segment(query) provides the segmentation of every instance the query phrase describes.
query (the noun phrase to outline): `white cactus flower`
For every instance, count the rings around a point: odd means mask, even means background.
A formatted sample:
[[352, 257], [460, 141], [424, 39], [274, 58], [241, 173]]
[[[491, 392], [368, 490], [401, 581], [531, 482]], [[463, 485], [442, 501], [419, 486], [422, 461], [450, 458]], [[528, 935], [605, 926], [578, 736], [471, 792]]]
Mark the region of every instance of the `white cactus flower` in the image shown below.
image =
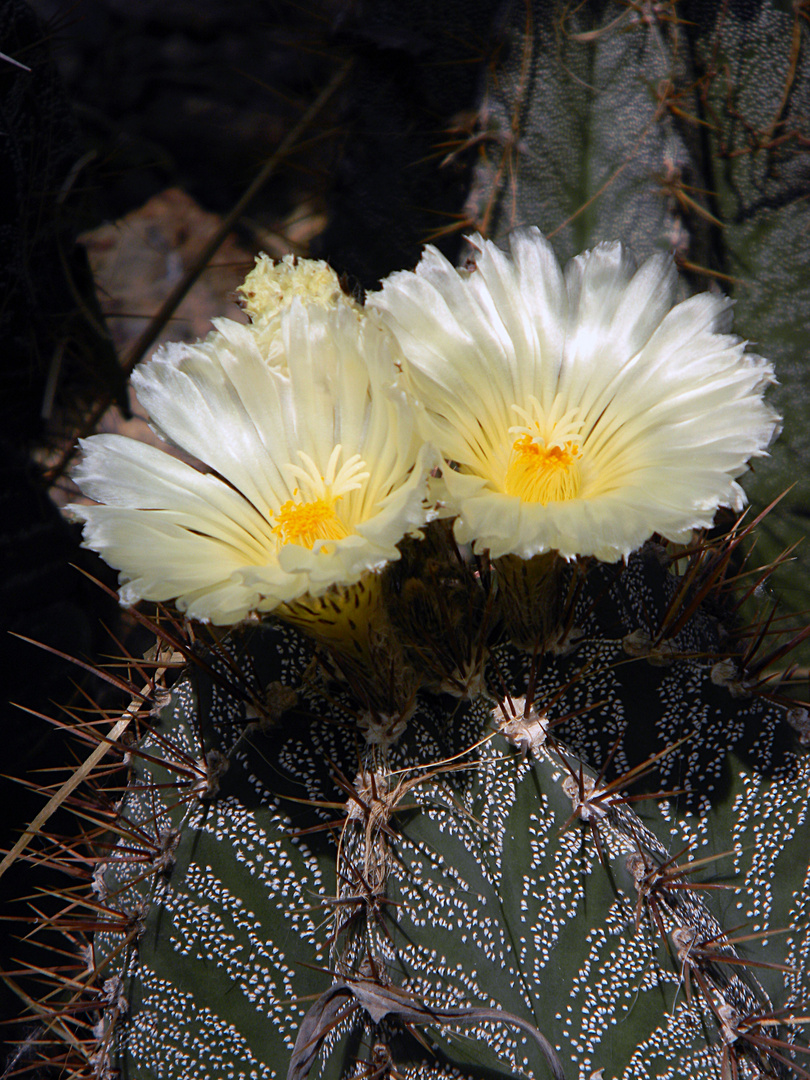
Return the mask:
[[404, 352], [403, 383], [419, 411], [421, 431], [444, 455], [443, 483], [448, 512], [456, 515], [456, 537], [498, 557], [512, 553], [526, 559], [550, 550], [568, 558], [590, 555], [609, 562], [628, 555], [654, 533], [684, 541], [695, 527], [710, 526], [718, 506], [741, 509], [746, 498], [736, 481], [751, 458], [764, 454], [779, 428], [779, 418], [763, 400], [764, 389], [775, 380], [772, 366], [729, 335], [731, 302], [705, 292], [673, 306], [678, 274], [670, 257], [656, 254], [640, 267], [620, 244], [603, 244], [571, 260], [563, 274], [549, 244], [535, 228], [513, 233], [510, 257], [489, 241], [474, 236], [475, 264], [459, 271], [429, 246], [415, 272], [395, 272], [368, 301], [395, 334]]
[[306, 596], [318, 597], [334, 586], [348, 586], [399, 557], [397, 542], [426, 522], [427, 475], [436, 463], [433, 451], [418, 437], [413, 412], [402, 394], [392, 389], [398, 352], [389, 334], [350, 302], [312, 303], [301, 293], [290, 298], [274, 313], [273, 342], [282, 357], [264, 355], [254, 328], [219, 319], [216, 332], [197, 345], [170, 344], [132, 374], [135, 390], [159, 433], [206, 464], [211, 471], [203, 473], [156, 448], [118, 435], [95, 435], [82, 443], [84, 455], [74, 475], [81, 490], [100, 505], [69, 508], [84, 524], [84, 543], [121, 572], [121, 601], [173, 600], [192, 618], [226, 625]]

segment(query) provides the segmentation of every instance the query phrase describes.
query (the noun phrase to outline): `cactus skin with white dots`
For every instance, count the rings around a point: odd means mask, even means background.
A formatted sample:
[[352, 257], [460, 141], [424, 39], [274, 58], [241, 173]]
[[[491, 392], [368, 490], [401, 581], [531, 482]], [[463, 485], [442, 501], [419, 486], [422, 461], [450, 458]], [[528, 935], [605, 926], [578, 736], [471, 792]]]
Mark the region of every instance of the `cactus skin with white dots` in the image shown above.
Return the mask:
[[[355, 687], [327, 676], [300, 633], [273, 621], [231, 636], [180, 679], [134, 759], [136, 773], [120, 811], [121, 840], [97, 878], [105, 904], [120, 911], [131, 940], [123, 950], [121, 931], [96, 935], [95, 962], [117, 981], [128, 1004], [109, 1027], [108, 1059], [138, 1077], [360, 1077], [367, 1063], [413, 1078], [551, 1076], [718, 1077], [723, 1059], [745, 1076], [792, 1077], [790, 1048], [763, 1049], [763, 1038], [790, 1040], [789, 1028], [760, 1024], [777, 1008], [796, 1012], [808, 991], [807, 797], [810, 760], [791, 750], [786, 707], [718, 683], [717, 659], [707, 655], [723, 624], [706, 602], [662, 648], [640, 647], [682, 579], [662, 568], [661, 550], [649, 545], [625, 569], [592, 567], [572, 608], [568, 637], [539, 660], [507, 642], [492, 623], [482, 690], [466, 699], [423, 687], [403, 733], [387, 745], [367, 741]], [[693, 797], [662, 800], [633, 787], [642, 758], [652, 759], [647, 792], [688, 786]], [[734, 945], [733, 937], [784, 927], [793, 931]], [[637, 734], [653, 715], [659, 722], [641, 744]], [[143, 859], [131, 859], [135, 837], [141, 837]], [[613, 752], [603, 776], [593, 767]]]

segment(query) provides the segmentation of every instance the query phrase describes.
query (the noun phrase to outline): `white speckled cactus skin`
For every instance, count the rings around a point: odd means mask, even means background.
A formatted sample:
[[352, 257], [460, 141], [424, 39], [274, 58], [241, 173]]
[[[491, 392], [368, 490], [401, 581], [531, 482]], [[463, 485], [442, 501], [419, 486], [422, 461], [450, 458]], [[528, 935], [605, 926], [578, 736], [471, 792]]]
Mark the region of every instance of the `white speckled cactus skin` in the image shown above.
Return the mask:
[[[679, 580], [661, 570], [660, 552], [648, 547], [626, 569], [594, 567], [574, 607], [569, 641], [539, 660], [491, 634], [483, 689], [465, 700], [423, 686], [401, 737], [385, 747], [365, 741], [356, 724], [358, 690], [312, 667], [312, 646], [293, 629], [271, 623], [236, 637], [178, 683], [146, 743], [121, 815], [132, 827], [99, 875], [104, 902], [140, 925], [129, 947], [121, 951], [121, 933], [96, 935], [96, 961], [120, 977], [130, 1003], [107, 1042], [109, 1062], [144, 1077], [218, 1076], [226, 1065], [237, 1076], [360, 1076], [363, 1061], [378, 1060], [419, 1080], [486, 1075], [587, 1078], [600, 1068], [615, 1077], [717, 1076], [724, 1056], [744, 1075], [791, 1076], [788, 1051], [762, 1052], [760, 1036], [785, 1039], [787, 1029], [756, 1026], [776, 1008], [796, 1009], [807, 991], [806, 795], [810, 770], [785, 742], [785, 707], [717, 685], [710, 647], [722, 626], [704, 606], [659, 650], [638, 646], [652, 612], [665, 610]], [[669, 800], [626, 794], [648, 750], [653, 758], [646, 790], [691, 789], [685, 817]], [[753, 932], [792, 925], [792, 935], [734, 945], [734, 930], [743, 923]], [[130, 861], [134, 830], [150, 839], [152, 874]], [[199, 763], [192, 790], [161, 786], [192, 759]], [[517, 1024], [529, 1025], [554, 1047], [555, 1060]], [[385, 997], [384, 1021], [368, 1005], [373, 986]], [[395, 588], [419, 570], [418, 543]], [[463, 633], [487, 633], [483, 608]], [[604, 776], [580, 763], [603, 761], [614, 751]], [[429, 1052], [407, 1032], [428, 1031]], [[654, 715], [648, 748], [636, 745]], [[745, 1032], [724, 1041], [723, 1022]], [[398, 611], [400, 632], [407, 637], [406, 612]]]

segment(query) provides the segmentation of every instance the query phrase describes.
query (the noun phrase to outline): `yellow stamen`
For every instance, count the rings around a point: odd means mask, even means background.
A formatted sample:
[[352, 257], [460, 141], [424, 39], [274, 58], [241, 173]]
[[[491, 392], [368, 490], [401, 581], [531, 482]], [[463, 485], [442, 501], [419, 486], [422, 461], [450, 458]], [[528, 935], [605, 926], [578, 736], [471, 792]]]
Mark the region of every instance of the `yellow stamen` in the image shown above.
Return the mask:
[[546, 505], [551, 502], [567, 501], [576, 497], [579, 491], [581, 477], [578, 461], [580, 449], [577, 441], [569, 440], [562, 444], [546, 445], [543, 440], [536, 440], [531, 433], [523, 433], [513, 444], [504, 484], [506, 493], [517, 496], [524, 501]]
[[294, 498], [283, 503], [276, 515], [277, 523], [273, 530], [282, 544], [297, 544], [312, 549], [318, 540], [340, 540], [348, 535], [348, 531], [335, 513], [335, 505], [342, 496], [328, 497], [306, 502], [296, 502]]

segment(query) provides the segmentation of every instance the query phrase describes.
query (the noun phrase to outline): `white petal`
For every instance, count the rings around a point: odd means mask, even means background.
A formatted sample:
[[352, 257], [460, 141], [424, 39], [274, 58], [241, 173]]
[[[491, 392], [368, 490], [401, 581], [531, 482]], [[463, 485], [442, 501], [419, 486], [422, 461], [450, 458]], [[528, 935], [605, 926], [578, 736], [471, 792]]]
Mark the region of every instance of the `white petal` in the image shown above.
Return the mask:
[[[447, 456], [456, 460], [468, 458], [478, 444], [482, 426], [484, 430], [506, 430], [515, 421], [511, 408], [517, 391], [513, 381], [521, 377], [513, 343], [486, 287], [471, 284], [475, 274], [463, 278], [435, 249], [427, 248], [416, 273], [395, 273], [383, 284], [383, 292], [369, 296], [367, 304], [380, 312], [396, 334], [409, 360], [405, 373], [409, 390], [419, 403], [441, 396], [443, 411], [430, 409], [422, 424], [427, 438], [442, 438]], [[496, 279], [504, 257], [491, 244], [486, 246], [488, 256], [485, 273]]]
[[107, 505], [147, 511], [171, 508], [178, 515], [183, 515], [198, 532], [206, 532], [244, 551], [260, 554], [270, 539], [271, 532], [267, 522], [246, 499], [215, 476], [204, 474], [154, 447], [117, 435], [98, 435], [81, 442], [84, 455], [74, 472], [74, 478], [86, 495]]
[[[152, 360], [136, 369], [131, 379], [139, 399], [150, 416], [173, 442], [210, 466], [253, 502], [263, 514], [272, 509], [267, 495], [273, 491], [279, 499], [286, 491], [286, 485], [251, 416], [258, 405], [257, 393], [268, 414], [276, 415], [284, 411], [286, 377], [247, 358], [238, 364], [202, 354], [186, 346], [172, 344], [159, 351]], [[235, 385], [229, 373], [236, 365], [243, 370], [239, 386]]]

